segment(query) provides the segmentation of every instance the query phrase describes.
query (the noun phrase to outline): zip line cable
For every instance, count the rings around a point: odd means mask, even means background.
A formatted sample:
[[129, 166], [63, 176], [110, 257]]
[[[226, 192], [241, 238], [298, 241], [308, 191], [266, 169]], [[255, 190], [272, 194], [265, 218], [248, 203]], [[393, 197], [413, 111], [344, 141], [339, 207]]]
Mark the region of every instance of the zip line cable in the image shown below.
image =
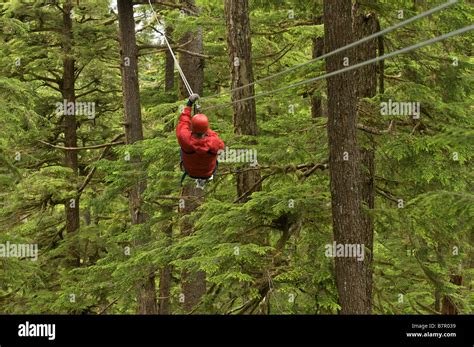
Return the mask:
[[[448, 1], [427, 11], [421, 13], [397, 24], [356, 41], [301, 64], [296, 65], [290, 68], [268, 76], [245, 85], [234, 88], [223, 93], [225, 94], [230, 93], [282, 75], [312, 63], [329, 57], [362, 44], [373, 39], [391, 32], [415, 21], [440, 11], [457, 3], [459, 0], [448, 0]], [[238, 102], [249, 100], [259, 97], [286, 90], [301, 85], [309, 83], [355, 69], [373, 63], [381, 61], [399, 54], [405, 53], [462, 33], [467, 31], [472, 30], [472, 25], [420, 43], [419, 43], [367, 61], [320, 76], [310, 79], [302, 81], [270, 91], [257, 94], [252, 96], [226, 103], [213, 105], [206, 109], [213, 109], [217, 107], [231, 105]], [[164, 39], [189, 95], [193, 94], [192, 89], [183, 72], [168, 40], [165, 33], [163, 35]], [[152, 5], [151, 0], [147, 0], [158, 23], [163, 25]], [[214, 98], [222, 95], [221, 93], [209, 96], [200, 98], [201, 100]]]
[[316, 77], [295, 83], [269, 91], [256, 94], [252, 96], [229, 102], [220, 104], [216, 104], [206, 108], [209, 110], [216, 108], [229, 106], [239, 102], [250, 100], [262, 96], [266, 96], [299, 86], [334, 76], [363, 67], [363, 66], [379, 62], [397, 55], [409, 52], [423, 47], [469, 31], [474, 29], [474, 25], [470, 25], [465, 27], [431, 39], [423, 41], [390, 53], [344, 68]]
[[[295, 65], [287, 69], [252, 82], [248, 84], [234, 88], [224, 92], [224, 95], [256, 84], [265, 81], [269, 80], [295, 70], [299, 68], [334, 55], [354, 47], [378, 37], [384, 35], [422, 18], [423, 18], [440, 11], [458, 2], [458, 0], [449, 0], [449, 1], [427, 11], [421, 13], [397, 24], [383, 30], [370, 35], [347, 45], [334, 50], [301, 64]], [[201, 100], [215, 98], [223, 94], [216, 94], [200, 98]]]
[[[167, 38], [165, 33], [163, 33], [163, 37], [169, 50], [172, 57], [175, 63], [176, 68], [177, 68], [183, 82], [190, 96], [194, 93], [188, 81], [187, 80], [185, 75], [181, 68], [177, 59], [175, 55]], [[150, 0], [148, 0], [149, 4], [151, 8], [155, 18], [159, 24], [163, 26], [163, 24], [159, 19], [152, 5]]]

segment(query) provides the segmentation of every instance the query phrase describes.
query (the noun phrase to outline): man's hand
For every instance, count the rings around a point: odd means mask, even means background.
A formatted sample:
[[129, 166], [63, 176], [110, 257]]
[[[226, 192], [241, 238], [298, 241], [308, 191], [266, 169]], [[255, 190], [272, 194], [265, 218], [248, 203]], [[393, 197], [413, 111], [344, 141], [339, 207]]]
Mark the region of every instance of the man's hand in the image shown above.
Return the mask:
[[192, 106], [194, 102], [195, 102], [201, 97], [196, 93], [192, 93], [194, 94], [191, 94], [187, 103], [187, 106]]

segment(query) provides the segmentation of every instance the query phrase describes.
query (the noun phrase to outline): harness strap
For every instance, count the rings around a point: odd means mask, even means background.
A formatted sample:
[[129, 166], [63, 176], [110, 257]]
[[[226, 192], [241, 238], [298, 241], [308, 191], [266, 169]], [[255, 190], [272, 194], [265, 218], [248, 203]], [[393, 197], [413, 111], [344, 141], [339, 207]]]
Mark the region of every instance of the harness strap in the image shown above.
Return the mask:
[[187, 173], [185, 170], [181, 178], [180, 182], [180, 186], [182, 186], [183, 182], [188, 174]]
[[[212, 175], [208, 177], [198, 177], [190, 176], [186, 170], [182, 157], [182, 153], [184, 152], [181, 147], [180, 157], [181, 157], [180, 163], [180, 167], [183, 171], [184, 172], [181, 178], [180, 182], [180, 186], [182, 186], [184, 179], [185, 181], [186, 176], [188, 176], [193, 179], [198, 179], [207, 180], [215, 175], [217, 171], [219, 163], [217, 160]], [[209, 151], [208, 154], [209, 154], [213, 153]], [[189, 154], [191, 153], [186, 153]]]

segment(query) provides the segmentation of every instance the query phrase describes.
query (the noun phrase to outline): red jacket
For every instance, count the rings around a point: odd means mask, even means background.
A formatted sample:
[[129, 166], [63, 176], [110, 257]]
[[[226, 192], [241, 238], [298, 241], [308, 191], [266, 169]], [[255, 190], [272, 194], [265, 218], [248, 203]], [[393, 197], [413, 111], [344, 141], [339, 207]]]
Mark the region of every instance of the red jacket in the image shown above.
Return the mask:
[[189, 176], [199, 178], [206, 178], [211, 176], [216, 165], [218, 151], [224, 148], [224, 143], [215, 132], [210, 129], [209, 128], [203, 138], [199, 138], [193, 135], [191, 131], [191, 107], [185, 107], [179, 119], [179, 122], [176, 131], [177, 138], [182, 151], [182, 159], [184, 167]]

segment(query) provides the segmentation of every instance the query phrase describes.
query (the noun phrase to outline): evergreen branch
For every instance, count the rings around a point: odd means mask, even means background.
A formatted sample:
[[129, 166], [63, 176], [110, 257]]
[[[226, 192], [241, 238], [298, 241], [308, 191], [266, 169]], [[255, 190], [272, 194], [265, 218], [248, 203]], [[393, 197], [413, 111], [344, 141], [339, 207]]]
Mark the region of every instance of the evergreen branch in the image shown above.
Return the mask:
[[44, 76], [36, 75], [38, 74], [31, 72], [29, 72], [27, 73], [34, 77], [35, 77], [35, 79], [43, 81], [55, 83], [59, 85], [60, 85], [61, 81], [61, 80], [48, 77]]
[[93, 80], [91, 81], [82, 87], [78, 88], [75, 88], [76, 93], [77, 91], [85, 89], [91, 86], [93, 84], [98, 82], [95, 80]]
[[269, 36], [276, 35], [287, 32], [291, 30], [291, 26], [290, 28], [286, 28], [281, 30], [270, 32], [264, 32], [252, 31], [251, 33], [252, 35], [261, 36]]
[[[309, 164], [302, 164], [295, 167], [291, 166], [283, 167], [284, 172], [286, 173], [300, 169], [305, 169], [303, 168], [312, 167], [305, 172], [303, 181], [318, 169], [324, 170], [323, 169], [328, 169], [327, 160], [321, 163], [313, 165]], [[271, 173], [263, 176], [251, 187], [232, 203], [236, 203], [247, 196], [250, 193], [260, 184], [266, 179], [271, 176], [280, 173], [280, 170], [275, 170]], [[258, 167], [261, 168], [268, 168], [266, 167]]]
[[196, 56], [202, 58], [211, 59], [214, 57], [209, 55], [198, 53], [199, 52], [194, 52], [180, 48], [177, 48], [176, 51], [182, 53], [184, 53], [188, 55]]
[[384, 130], [380, 130], [375, 128], [370, 127], [360, 123], [357, 124], [357, 128], [366, 132], [369, 133], [377, 135], [381, 135], [389, 133], [392, 131], [394, 123], [394, 120], [392, 120], [389, 125], [388, 129]]
[[281, 28], [289, 28], [301, 26], [305, 26], [322, 25], [323, 23], [323, 16], [319, 16], [317, 17], [312, 18], [305, 20], [298, 21], [292, 20], [286, 20], [279, 23], [278, 26]]
[[[145, 49], [155, 49], [161, 51], [165, 51], [169, 48], [165, 45], [147, 44], [141, 44], [136, 46], [138, 51]], [[184, 43], [176, 45], [171, 45], [172, 49], [176, 51], [180, 51], [183, 47], [185, 47], [190, 44], [193, 40], [191, 39]], [[194, 54], [196, 52], [193, 52], [186, 51], [187, 54], [189, 52], [189, 54], [193, 53]], [[157, 32], [161, 34], [162, 34], [159, 30], [154, 30]]]
[[277, 51], [276, 55], [280, 55], [273, 61], [265, 66], [263, 69], [265, 69], [265, 70], [269, 68], [273, 65], [275, 64], [283, 58], [287, 53], [291, 51], [291, 50], [294, 46], [294, 44], [291, 44], [289, 45], [278, 52]]
[[279, 173], [283, 172], [284, 173], [288, 173], [296, 171], [300, 171], [304, 169], [311, 168], [318, 166], [317, 168], [322, 168], [329, 160], [324, 160], [323, 162], [315, 164], [313, 163], [293, 165], [281, 166], [271, 166], [269, 165], [265, 166], [261, 166], [249, 167], [241, 169], [225, 171], [220, 174], [221, 176], [231, 174], [238, 174], [249, 171], [260, 170], [265, 170], [272, 169]]
[[97, 145], [88, 146], [80, 147], [67, 147], [56, 145], [46, 142], [42, 140], [36, 140], [39, 142], [51, 147], [59, 149], [75, 151], [81, 150], [94, 149], [98, 149], [111, 146], [125, 144], [125, 141], [120, 141], [108, 143]]
[[60, 88], [56, 87], [53, 85], [47, 82], [43, 82], [43, 84], [41, 85], [48, 87], [61, 93], [62, 92]]
[[307, 170], [304, 174], [304, 178], [301, 180], [303, 181], [305, 180], [318, 169], [319, 169], [323, 170], [328, 168], [329, 167], [328, 163], [328, 160], [325, 161], [319, 164], [314, 165], [311, 169]]
[[[87, 175], [86, 178], [78, 190], [78, 194], [80, 195], [87, 185], [91, 180], [96, 170], [95, 166], [91, 168], [91, 169]], [[112, 146], [107, 146], [104, 150], [99, 157], [97, 161], [99, 161], [105, 157], [105, 156], [109, 151], [111, 147]], [[124, 136], [124, 134], [119, 134], [113, 139], [111, 143], [116, 143], [116, 141], [120, 138]]]
[[[184, 5], [188, 5], [188, 3], [184, 3], [176, 4], [172, 2], [167, 2], [159, 0], [150, 0], [152, 4], [157, 4], [166, 7], [172, 8], [174, 9], [185, 10], [192, 14], [197, 15], [198, 13], [189, 7], [187, 6], [182, 6]], [[149, 4], [148, 0], [133, 0], [133, 4], [136, 5], [147, 5]]]
[[[123, 295], [127, 293], [137, 285], [135, 283], [132, 285], [123, 292], [120, 294], [111, 302], [101, 311], [97, 314], [99, 315], [101, 315], [104, 313], [120, 299]], [[159, 269], [155, 269], [146, 275], [148, 277], [155, 274], [158, 270]], [[162, 299], [167, 297], [158, 297], [158, 299]]]
[[269, 58], [280, 55], [288, 49], [290, 49], [295, 46], [293, 45], [295, 44], [288, 44], [285, 46], [280, 50], [278, 52], [272, 53], [267, 54], [256, 57], [255, 58], [256, 61], [263, 59]]
[[432, 314], [439, 315], [440, 315], [440, 312], [439, 312], [428, 306], [423, 304], [416, 300], [414, 300], [416, 304], [420, 306], [420, 307], [424, 309], [428, 312]]
[[376, 192], [380, 195], [392, 201], [397, 203], [399, 201], [395, 198], [394, 198], [392, 193], [378, 186], [376, 186]]
[[105, 91], [98, 89], [100, 88], [95, 88], [93, 89], [88, 91], [81, 94], [76, 97], [76, 99], [78, 99], [94, 92], [98, 92], [104, 94], [106, 94], [116, 92], [122, 92], [122, 90], [111, 90]]
[[46, 28], [40, 27], [42, 28], [32, 29], [31, 31], [32, 33], [45, 32], [51, 32], [62, 33], [61, 29], [52, 27]]
[[[79, 68], [77, 70], [74, 77], [74, 81], [76, 81], [83, 70], [92, 60], [90, 60], [85, 63]], [[94, 79], [93, 82], [95, 81]]]
[[54, 8], [55, 7], [60, 10], [63, 14], [67, 15], [66, 11], [61, 7], [59, 5], [56, 1], [54, 4]]
[[167, 46], [165, 45], [145, 44], [140, 44], [142, 45], [137, 45], [137, 49], [138, 51], [146, 49], [154, 49], [160, 51], [165, 51], [167, 50]]
[[234, 199], [233, 203], [237, 203], [247, 196], [249, 194], [260, 184], [267, 178], [276, 173], [272, 173], [263, 176], [253, 185], [246, 191], [240, 196], [235, 200]]

